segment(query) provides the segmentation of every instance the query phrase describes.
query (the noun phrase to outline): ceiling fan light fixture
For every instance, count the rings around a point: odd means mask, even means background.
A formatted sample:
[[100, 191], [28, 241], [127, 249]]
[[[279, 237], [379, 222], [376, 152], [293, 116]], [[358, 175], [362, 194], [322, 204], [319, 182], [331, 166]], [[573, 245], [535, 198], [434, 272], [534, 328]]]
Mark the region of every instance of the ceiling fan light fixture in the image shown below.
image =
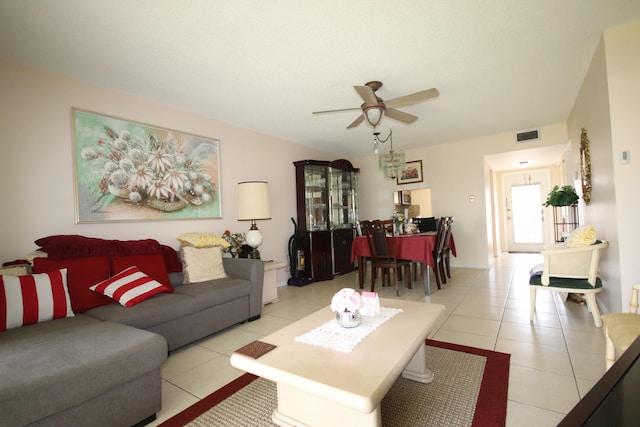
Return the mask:
[[384, 106], [380, 105], [373, 105], [371, 106], [367, 106], [363, 107], [364, 115], [367, 122], [374, 128], [379, 124], [383, 117], [384, 113]]

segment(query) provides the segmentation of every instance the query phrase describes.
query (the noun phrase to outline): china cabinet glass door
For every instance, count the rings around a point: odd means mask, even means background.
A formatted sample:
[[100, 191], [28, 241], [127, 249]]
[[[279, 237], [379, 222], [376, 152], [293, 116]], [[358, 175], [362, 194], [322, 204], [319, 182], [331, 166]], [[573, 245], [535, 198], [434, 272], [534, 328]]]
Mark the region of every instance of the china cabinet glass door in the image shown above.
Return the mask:
[[327, 230], [329, 221], [329, 200], [327, 188], [327, 167], [312, 165], [307, 165], [304, 169], [305, 197], [307, 231]]
[[355, 222], [355, 211], [354, 206], [355, 202], [354, 185], [355, 174], [353, 172], [330, 168], [330, 194], [329, 199], [331, 214], [331, 221], [330, 225], [332, 229], [352, 228]]

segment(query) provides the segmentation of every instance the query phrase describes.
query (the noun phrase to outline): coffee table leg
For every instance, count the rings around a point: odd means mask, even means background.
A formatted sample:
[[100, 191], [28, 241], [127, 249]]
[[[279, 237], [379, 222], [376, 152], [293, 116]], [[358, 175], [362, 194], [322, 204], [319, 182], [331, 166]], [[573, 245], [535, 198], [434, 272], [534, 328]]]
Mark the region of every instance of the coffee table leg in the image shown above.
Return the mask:
[[431, 383], [434, 378], [434, 374], [426, 365], [426, 345], [422, 344], [405, 369], [402, 374], [403, 378], [423, 383]]
[[381, 427], [382, 421], [380, 404], [374, 406], [372, 412], [364, 413], [347, 406], [349, 400], [346, 394], [342, 404], [322, 397], [322, 390], [317, 394], [304, 391], [278, 382], [277, 386], [278, 394], [278, 405], [272, 414], [272, 421], [279, 426], [294, 427], [332, 427], [342, 425], [348, 426]]

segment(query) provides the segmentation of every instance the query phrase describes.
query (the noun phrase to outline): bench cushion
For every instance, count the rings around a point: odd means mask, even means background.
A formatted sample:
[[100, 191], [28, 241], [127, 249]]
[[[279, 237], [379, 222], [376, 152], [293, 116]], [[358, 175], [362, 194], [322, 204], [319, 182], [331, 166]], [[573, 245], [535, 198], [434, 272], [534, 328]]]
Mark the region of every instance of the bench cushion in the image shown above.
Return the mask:
[[[550, 287], [572, 289], [581, 289], [588, 290], [600, 288], [602, 287], [602, 283], [599, 277], [596, 280], [596, 285], [595, 287], [590, 284], [587, 279], [561, 278], [554, 277], [550, 277], [550, 281], [549, 285], [543, 287]], [[535, 286], [543, 286], [541, 282], [541, 275], [535, 274], [531, 276], [529, 284]]]

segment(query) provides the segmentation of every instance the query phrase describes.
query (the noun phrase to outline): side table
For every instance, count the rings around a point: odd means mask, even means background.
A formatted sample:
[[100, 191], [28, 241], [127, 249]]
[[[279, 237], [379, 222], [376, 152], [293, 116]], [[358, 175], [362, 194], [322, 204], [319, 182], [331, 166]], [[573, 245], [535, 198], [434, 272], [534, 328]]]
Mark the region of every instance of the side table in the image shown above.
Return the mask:
[[283, 271], [287, 267], [287, 263], [278, 261], [270, 261], [264, 263], [263, 297], [262, 298], [263, 305], [279, 301], [277, 291], [277, 275], [278, 271]]

